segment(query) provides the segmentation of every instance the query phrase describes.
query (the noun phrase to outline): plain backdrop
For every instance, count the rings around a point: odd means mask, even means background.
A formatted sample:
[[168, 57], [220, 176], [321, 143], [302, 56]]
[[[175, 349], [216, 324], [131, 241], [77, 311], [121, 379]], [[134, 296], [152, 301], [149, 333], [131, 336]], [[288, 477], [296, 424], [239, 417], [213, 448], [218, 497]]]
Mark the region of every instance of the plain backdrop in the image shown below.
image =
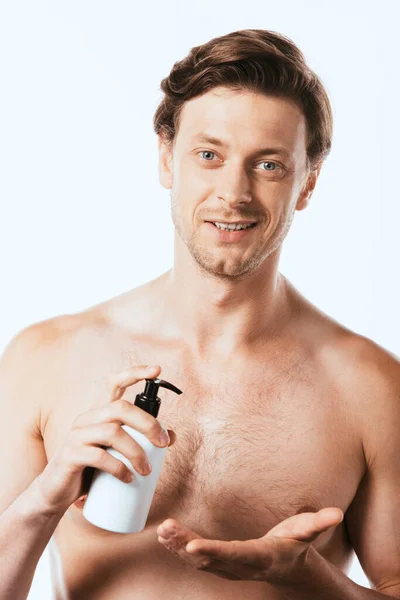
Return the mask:
[[[125, 0], [11, 1], [0, 1], [0, 200], [1, 310], [0, 345], [2, 350], [16, 333], [29, 324], [61, 314], [76, 312], [130, 289], [168, 270], [173, 264], [173, 235], [169, 194], [158, 182], [156, 137], [152, 128], [152, 116], [161, 98], [160, 81], [191, 47], [228, 32], [246, 28], [264, 28], [287, 34], [303, 51], [310, 66], [319, 74], [330, 96], [335, 118], [332, 151], [322, 170], [309, 207], [295, 216], [293, 226], [284, 244], [280, 270], [318, 307], [351, 329], [369, 337], [392, 352], [400, 354], [398, 259], [400, 252], [398, 225], [400, 214], [398, 141], [400, 137], [397, 28], [400, 4], [394, 0], [366, 1], [293, 0], [276, 2], [223, 0], [134, 2]], [[29, 600], [51, 598], [47, 548], [38, 564]], [[355, 557], [350, 577], [362, 586], [370, 586]]]

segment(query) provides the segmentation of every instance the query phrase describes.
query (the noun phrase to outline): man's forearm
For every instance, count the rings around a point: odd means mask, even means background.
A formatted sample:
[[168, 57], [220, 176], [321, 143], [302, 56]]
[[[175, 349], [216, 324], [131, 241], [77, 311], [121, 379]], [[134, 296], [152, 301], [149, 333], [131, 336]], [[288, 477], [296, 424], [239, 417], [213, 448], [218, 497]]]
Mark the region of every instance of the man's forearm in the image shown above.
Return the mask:
[[360, 586], [350, 579], [340, 570], [320, 555], [315, 548], [311, 546], [308, 555], [308, 559], [305, 567], [300, 579], [292, 586], [276, 586], [285, 596], [286, 600], [387, 600], [394, 599], [395, 597]]
[[0, 515], [0, 600], [26, 600], [31, 586], [36, 567], [42, 554], [59, 522], [62, 516], [46, 512], [39, 499], [35, 497], [34, 482]]

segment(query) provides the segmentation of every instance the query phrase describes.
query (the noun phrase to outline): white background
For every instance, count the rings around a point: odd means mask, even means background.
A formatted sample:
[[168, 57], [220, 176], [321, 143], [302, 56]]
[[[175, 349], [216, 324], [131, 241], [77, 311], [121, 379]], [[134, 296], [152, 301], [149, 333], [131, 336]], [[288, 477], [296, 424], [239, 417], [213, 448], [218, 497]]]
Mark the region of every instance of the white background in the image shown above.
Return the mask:
[[[297, 0], [276, 2], [223, 0], [138, 2], [122, 0], [14, 1], [0, 1], [0, 205], [1, 306], [0, 349], [24, 326], [56, 315], [78, 311], [152, 279], [173, 266], [173, 228], [170, 216], [169, 194], [158, 182], [156, 137], [152, 129], [152, 116], [161, 97], [159, 82], [192, 46], [237, 29], [265, 28], [286, 34], [302, 49], [310, 65], [323, 80], [333, 104], [335, 126], [332, 152], [324, 166], [308, 209], [297, 214], [282, 254], [281, 271], [316, 305], [349, 328], [369, 337], [395, 353], [400, 354], [398, 261], [400, 246], [398, 232], [400, 212], [398, 139], [400, 135], [397, 32], [398, 2]], [[46, 549], [36, 572], [29, 600], [51, 598]], [[370, 587], [356, 558], [350, 574], [357, 583]]]

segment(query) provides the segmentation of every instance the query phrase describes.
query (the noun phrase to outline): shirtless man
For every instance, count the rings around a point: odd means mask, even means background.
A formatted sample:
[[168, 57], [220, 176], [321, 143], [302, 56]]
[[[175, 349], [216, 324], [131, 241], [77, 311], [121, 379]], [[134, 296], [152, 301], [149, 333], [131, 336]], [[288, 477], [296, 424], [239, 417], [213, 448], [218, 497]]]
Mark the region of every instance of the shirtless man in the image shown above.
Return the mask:
[[[37, 563], [51, 537], [59, 554], [62, 575], [56, 597], [77, 600], [209, 600], [358, 599], [400, 598], [400, 365], [396, 357], [372, 341], [345, 328], [308, 302], [278, 270], [281, 247], [296, 210], [305, 209], [330, 146], [331, 112], [321, 83], [307, 68], [298, 49], [289, 41], [269, 31], [255, 30], [224, 35], [193, 51], [162, 83], [167, 99], [156, 112], [155, 127], [159, 144], [159, 175], [162, 186], [171, 191], [173, 221], [176, 229], [174, 267], [153, 281], [80, 313], [60, 316], [32, 325], [14, 337], [1, 360], [1, 434], [2, 470], [0, 535], [1, 553], [0, 599], [22, 600], [27, 596]], [[160, 422], [132, 405], [147, 376], [165, 378], [185, 392], [180, 396], [163, 389], [160, 419], [168, 428], [171, 439], [145, 529], [137, 534], [118, 534], [95, 527], [81, 515], [91, 474], [96, 466], [122, 479], [128, 469], [103, 449], [111, 445], [130, 459], [135, 470], [144, 473], [144, 451], [119, 427], [123, 422], [147, 435], [159, 447]], [[347, 575], [354, 549], [373, 589], [356, 585]], [[312, 77], [301, 93], [308, 109], [288, 95], [290, 70], [298, 72], [297, 83]], [[239, 89], [232, 87], [239, 72], [223, 64], [227, 56], [242, 63]], [[224, 223], [252, 223], [243, 231], [224, 231]], [[267, 73], [265, 87], [257, 82], [264, 67]], [[275, 91], [267, 76], [276, 69]], [[177, 120], [170, 116], [182, 102]]]

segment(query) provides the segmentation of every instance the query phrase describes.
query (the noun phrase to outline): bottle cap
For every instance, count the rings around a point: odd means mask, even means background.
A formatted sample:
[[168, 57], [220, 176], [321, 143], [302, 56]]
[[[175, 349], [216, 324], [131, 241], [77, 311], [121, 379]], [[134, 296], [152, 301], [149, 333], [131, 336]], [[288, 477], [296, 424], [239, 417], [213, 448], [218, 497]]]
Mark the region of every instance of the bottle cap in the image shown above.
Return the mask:
[[160, 386], [171, 390], [178, 394], [183, 392], [170, 383], [160, 379], [146, 379], [146, 383], [145, 390], [141, 393], [136, 395], [135, 403], [133, 403], [153, 416], [157, 418], [161, 402], [160, 398], [157, 395]]

